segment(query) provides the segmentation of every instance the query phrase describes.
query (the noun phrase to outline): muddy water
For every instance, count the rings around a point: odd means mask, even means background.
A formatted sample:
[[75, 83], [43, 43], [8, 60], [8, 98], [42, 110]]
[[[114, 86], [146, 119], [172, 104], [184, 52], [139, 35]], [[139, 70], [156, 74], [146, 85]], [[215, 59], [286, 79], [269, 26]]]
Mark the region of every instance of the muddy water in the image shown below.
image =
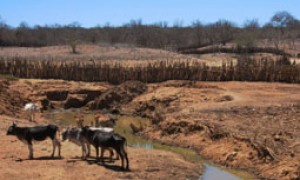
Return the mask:
[[[255, 179], [255, 177], [243, 171], [236, 170], [229, 168], [219, 166], [201, 158], [195, 151], [189, 149], [163, 145], [159, 143], [149, 141], [140, 137], [132, 135], [130, 125], [131, 123], [139, 127], [143, 127], [147, 126], [150, 122], [146, 119], [138, 117], [126, 116], [120, 116], [117, 122], [115, 129], [116, 131], [126, 137], [128, 144], [133, 147], [142, 148], [149, 150], [155, 149], [168, 151], [176, 153], [181, 155], [187, 160], [196, 163], [202, 164], [205, 168], [203, 175], [198, 179], [207, 180], [217, 180], [219, 179], [226, 180]], [[94, 114], [90, 112], [82, 112], [78, 109], [71, 109], [73, 110], [61, 111], [54, 111], [48, 114], [46, 114], [46, 118], [59, 124], [62, 126], [75, 126], [75, 121], [74, 116], [79, 113], [83, 115], [85, 124], [87, 125], [94, 120]]]

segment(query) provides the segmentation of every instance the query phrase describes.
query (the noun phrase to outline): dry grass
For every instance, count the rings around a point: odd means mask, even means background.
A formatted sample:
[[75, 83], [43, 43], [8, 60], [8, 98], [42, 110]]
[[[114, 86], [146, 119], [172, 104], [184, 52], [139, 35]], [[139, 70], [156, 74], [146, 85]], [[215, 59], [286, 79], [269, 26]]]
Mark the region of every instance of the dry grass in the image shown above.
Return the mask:
[[6, 59], [23, 58], [29, 60], [44, 60], [71, 61], [87, 61], [91, 60], [98, 61], [102, 61], [117, 62], [121, 61], [129, 65], [136, 64], [143, 65], [147, 61], [180, 61], [185, 60], [198, 61], [206, 64], [210, 66], [221, 66], [223, 62], [236, 61], [237, 57], [231, 54], [211, 54], [199, 56], [195, 55], [185, 55], [174, 52], [164, 50], [156, 49], [145, 48], [112, 46], [98, 45], [78, 45], [78, 54], [72, 54], [70, 46], [53, 46], [37, 48], [27, 47], [10, 47], [0, 48], [0, 57]]
[[290, 65], [283, 65], [276, 63], [282, 57], [264, 54], [243, 57], [232, 54], [223, 54], [219, 53], [204, 55], [184, 55], [172, 52], [161, 50], [131, 47], [119, 47], [88, 45], [82, 45], [78, 47], [79, 54], [71, 54], [71, 48], [68, 46], [57, 46], [38, 48], [2, 48], [0, 51], [0, 74], [8, 74], [23, 78], [58, 79], [82, 81], [105, 81], [117, 84], [129, 80], [137, 80], [145, 82], [160, 82], [168, 80], [218, 81], [229, 81], [233, 80], [244, 81], [267, 81], [271, 82], [275, 81], [297, 83], [300, 81], [300, 68], [297, 63]]

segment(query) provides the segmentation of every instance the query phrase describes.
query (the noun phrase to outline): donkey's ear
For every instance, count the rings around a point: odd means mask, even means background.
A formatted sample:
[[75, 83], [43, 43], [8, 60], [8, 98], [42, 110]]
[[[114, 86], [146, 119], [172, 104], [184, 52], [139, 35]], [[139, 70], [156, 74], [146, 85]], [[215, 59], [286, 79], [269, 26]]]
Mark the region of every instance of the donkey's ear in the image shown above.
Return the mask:
[[14, 126], [15, 128], [16, 125], [14, 121], [12, 126]]

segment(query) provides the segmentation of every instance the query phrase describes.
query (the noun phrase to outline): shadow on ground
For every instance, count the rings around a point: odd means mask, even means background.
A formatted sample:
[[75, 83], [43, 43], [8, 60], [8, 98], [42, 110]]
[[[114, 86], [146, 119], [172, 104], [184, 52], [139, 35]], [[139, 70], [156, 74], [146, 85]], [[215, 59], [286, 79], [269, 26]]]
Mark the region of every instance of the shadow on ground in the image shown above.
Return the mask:
[[115, 160], [111, 160], [110, 158], [104, 158], [99, 160], [93, 159], [88, 159], [86, 160], [87, 164], [91, 165], [95, 164], [106, 168], [114, 171], [121, 172], [128, 172], [131, 170], [127, 170], [122, 167], [121, 166], [121, 159], [120, 161], [120, 165], [116, 165], [110, 164], [115, 162]]

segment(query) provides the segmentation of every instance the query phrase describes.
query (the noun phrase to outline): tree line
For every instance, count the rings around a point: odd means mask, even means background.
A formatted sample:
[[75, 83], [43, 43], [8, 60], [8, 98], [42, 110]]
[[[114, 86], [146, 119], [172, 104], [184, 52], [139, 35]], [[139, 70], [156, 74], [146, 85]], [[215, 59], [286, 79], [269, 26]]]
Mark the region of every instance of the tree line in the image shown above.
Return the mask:
[[174, 50], [181, 50], [208, 46], [223, 45], [232, 42], [241, 47], [256, 47], [258, 42], [267, 41], [267, 43], [278, 49], [282, 48], [283, 45], [288, 45], [291, 50], [295, 48], [297, 39], [300, 39], [300, 21], [286, 11], [275, 13], [267, 23], [261, 26], [256, 19], [246, 21], [242, 27], [238, 26], [234, 23], [227, 20], [220, 20], [214, 23], [204, 24], [200, 21], [194, 21], [190, 26], [183, 26], [179, 22], [170, 27], [166, 22], [161, 22], [153, 24], [143, 24], [141, 20], [132, 20], [128, 23], [118, 27], [108, 25], [89, 28], [81, 27], [79, 23], [74, 23], [67, 25], [50, 25], [30, 27], [24, 22], [15, 28], [8, 25], [0, 18], [0, 46], [39, 47], [57, 45], [71, 45], [75, 54], [76, 51], [75, 46], [80, 43], [90, 43], [94, 44], [105, 43], [110, 45], [121, 44], [126, 44], [141, 47], [158, 48]]

